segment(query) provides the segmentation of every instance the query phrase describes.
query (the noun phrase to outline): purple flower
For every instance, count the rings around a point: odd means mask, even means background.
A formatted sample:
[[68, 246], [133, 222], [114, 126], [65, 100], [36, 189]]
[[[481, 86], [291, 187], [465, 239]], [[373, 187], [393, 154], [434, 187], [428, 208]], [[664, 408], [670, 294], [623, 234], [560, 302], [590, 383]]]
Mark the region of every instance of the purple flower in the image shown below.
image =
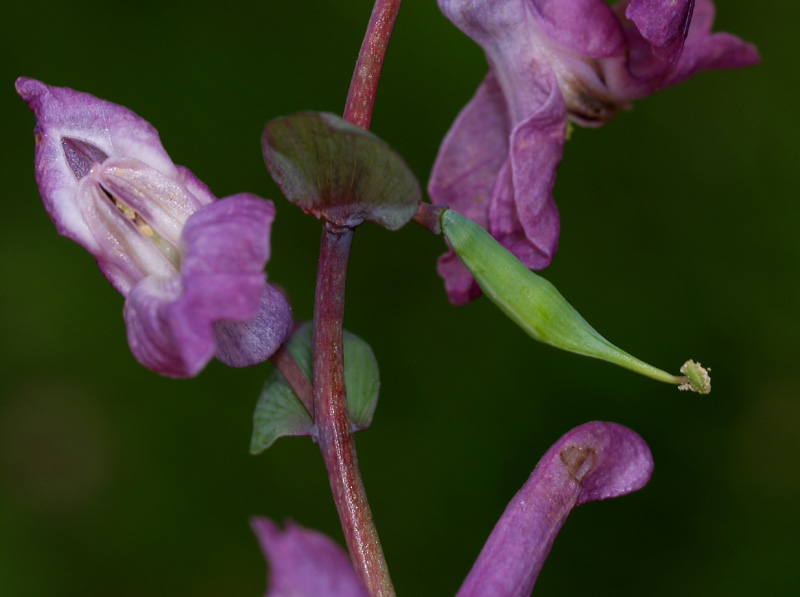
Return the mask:
[[458, 593], [458, 597], [507, 597], [530, 595], [538, 575], [557, 535], [572, 509], [584, 503], [616, 497], [638, 490], [649, 481], [653, 468], [652, 456], [645, 442], [634, 432], [618, 424], [601, 422], [591, 422], [575, 428], [560, 438], [541, 459], [529, 479], [509, 504], [490, 536]]
[[[529, 595], [555, 539], [571, 510], [584, 503], [621, 496], [642, 488], [650, 479], [654, 467], [650, 450], [638, 434], [616, 423], [590, 422], [573, 429], [560, 438], [541, 459], [529, 479], [507, 507], [458, 593], [458, 597], [513, 597]], [[253, 519], [252, 525], [270, 565], [270, 583], [266, 597], [357, 597], [368, 595], [348, 558], [334, 542], [322, 534], [288, 523], [283, 533], [266, 518]]]
[[143, 365], [161, 374], [176, 377], [194, 376], [215, 356], [230, 366], [249, 366], [265, 360], [282, 344], [291, 323], [290, 308], [281, 294], [266, 283], [264, 268], [270, 256], [269, 234], [275, 213], [272, 203], [249, 194], [239, 194], [219, 201], [189, 170], [173, 163], [162, 146], [157, 131], [147, 122], [124, 107], [66, 88], [51, 87], [33, 79], [19, 78], [15, 87], [34, 112], [37, 120], [35, 160], [37, 184], [47, 210], [59, 233], [79, 243], [95, 257], [103, 274], [126, 299], [124, 313], [131, 350]]
[[256, 518], [251, 523], [270, 565], [269, 576], [269, 588], [264, 597], [368, 597], [369, 593], [358, 578], [348, 557], [333, 541], [321, 533], [303, 528], [290, 522], [286, 524], [286, 530], [282, 532], [267, 518]]
[[[491, 69], [473, 98], [461, 112], [442, 144], [429, 184], [429, 193], [435, 204], [446, 204], [480, 224], [531, 269], [545, 269], [556, 252], [559, 234], [559, 217], [552, 195], [556, 170], [562, 156], [568, 119], [585, 126], [601, 126], [632, 101], [681, 82], [702, 70], [742, 67], [760, 60], [754, 47], [726, 33], [711, 34], [715, 8], [710, 0], [632, 0], [609, 7], [604, 0], [438, 0], [444, 14], [484, 49]], [[452, 251], [440, 258], [438, 270], [445, 282], [449, 298], [455, 304], [465, 304], [479, 295], [480, 289]]]

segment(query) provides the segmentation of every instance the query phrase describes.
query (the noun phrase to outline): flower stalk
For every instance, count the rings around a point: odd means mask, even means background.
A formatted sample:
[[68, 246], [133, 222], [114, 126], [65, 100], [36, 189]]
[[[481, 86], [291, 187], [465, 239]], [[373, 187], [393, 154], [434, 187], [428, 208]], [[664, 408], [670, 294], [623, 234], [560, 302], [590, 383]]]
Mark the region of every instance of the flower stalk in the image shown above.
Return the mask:
[[373, 596], [388, 597], [395, 595], [367, 499], [358, 464], [354, 438], [347, 408], [344, 368], [343, 318], [344, 314], [346, 273], [353, 233], [352, 228], [339, 228], [326, 221], [323, 230], [315, 302], [314, 331], [314, 391], [316, 422], [318, 429], [318, 439], [345, 537], [356, 571]]
[[369, 130], [373, 107], [385, 55], [392, 32], [402, 0], [376, 0], [359, 54], [350, 87], [344, 113], [344, 119], [365, 130]]
[[[348, 413], [344, 369], [343, 319], [347, 267], [354, 229], [325, 221], [322, 234], [314, 313], [314, 410], [319, 442], [349, 552], [357, 573], [373, 597], [393, 597], [395, 593], [366, 495], [358, 464], [353, 432]], [[344, 120], [368, 131], [384, 57], [402, 0], [376, 0], [352, 79], [344, 113]]]

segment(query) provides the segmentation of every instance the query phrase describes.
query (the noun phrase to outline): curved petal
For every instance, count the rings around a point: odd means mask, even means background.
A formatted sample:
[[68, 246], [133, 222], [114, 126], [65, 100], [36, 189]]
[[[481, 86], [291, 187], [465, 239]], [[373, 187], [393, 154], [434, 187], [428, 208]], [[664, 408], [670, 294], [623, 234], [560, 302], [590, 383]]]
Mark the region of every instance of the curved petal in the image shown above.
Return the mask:
[[[124, 312], [131, 349], [142, 364], [164, 375], [183, 377], [196, 375], [216, 353], [218, 335], [222, 342], [221, 355], [239, 366], [264, 361], [278, 348], [288, 330], [290, 317], [287, 302], [267, 289], [264, 267], [269, 257], [269, 234], [275, 211], [272, 203], [249, 194], [240, 194], [205, 206], [189, 217], [181, 237], [184, 255], [180, 275], [169, 279], [149, 277], [134, 287], [127, 298]], [[217, 322], [247, 322], [244, 326], [215, 328]], [[247, 338], [239, 339], [237, 334], [247, 334]]]
[[464, 305], [481, 296], [482, 292], [479, 286], [469, 271], [464, 265], [452, 249], [439, 258], [437, 262], [437, 272], [444, 281], [448, 298], [453, 305]]
[[187, 168], [183, 166], [176, 165], [177, 173], [176, 180], [188, 190], [202, 205], [207, 205], [217, 200], [206, 184], [199, 179]]
[[511, 30], [524, 24], [526, 20], [527, 0], [438, 0], [438, 5], [443, 14], [457, 27], [484, 48], [493, 44], [496, 38], [504, 36]]
[[692, 17], [695, 0], [631, 0], [625, 12], [626, 17], [634, 23], [644, 39], [649, 43], [654, 53], [662, 60], [674, 65], [680, 57]]
[[182, 272], [187, 285], [195, 284], [206, 300], [219, 301], [212, 306], [209, 302], [207, 311], [215, 323], [214, 332], [217, 343], [217, 357], [230, 366], [245, 367], [265, 361], [281, 346], [292, 322], [290, 306], [281, 293], [266, 284], [264, 268], [270, 257], [270, 233], [276, 212], [273, 204], [254, 195], [244, 193], [224, 199], [202, 209], [189, 219], [183, 233], [186, 253], [182, 266]]
[[599, 58], [623, 54], [625, 50], [625, 38], [618, 20], [613, 12], [604, 0], [530, 0], [528, 4], [531, 8], [537, 25], [551, 40], [569, 50], [589, 58]]
[[159, 171], [138, 160], [127, 157], [110, 157], [101, 164], [94, 167], [90, 175], [104, 192], [133, 210], [162, 238], [177, 247], [183, 229], [189, 217], [203, 205], [188, 189], [173, 178], [165, 176]]
[[195, 314], [180, 301], [183, 289], [180, 278], [159, 278], [151, 275], [132, 288], [126, 300], [123, 313], [126, 322], [129, 345], [134, 355], [142, 365], [160, 374], [172, 377], [191, 377], [197, 375], [213, 356], [216, 349], [210, 321], [194, 318]]
[[126, 322], [130, 347], [138, 361], [151, 370], [170, 377], [193, 377], [201, 371], [218, 350], [214, 324], [220, 321], [245, 321], [255, 316], [260, 305], [265, 285], [263, 274], [237, 274], [215, 273], [184, 277], [162, 278], [151, 276], [134, 286], [127, 298], [123, 314]]
[[516, 126], [511, 134], [509, 159], [499, 174], [490, 205], [490, 225], [488, 230], [496, 239], [513, 253], [530, 269], [543, 269], [549, 265], [556, 252], [560, 230], [558, 213], [552, 193], [555, 184], [557, 167], [561, 160], [566, 132], [566, 111], [563, 98], [554, 77], [550, 75], [536, 84], [549, 83], [549, 92], [539, 108]]
[[539, 462], [528, 481], [512, 500], [487, 541], [481, 553], [458, 593], [458, 597], [508, 597], [530, 594], [543, 564], [561, 527], [572, 509], [580, 504], [620, 496], [640, 489], [649, 481], [653, 468], [652, 456], [645, 442], [633, 431], [615, 423], [592, 422], [573, 429], [556, 442]]
[[[509, 119], [504, 98], [494, 74], [490, 71], [471, 100], [459, 114], [440, 147], [428, 186], [428, 192], [434, 204], [447, 205], [487, 229], [489, 225], [489, 204], [500, 168], [507, 159], [509, 139]], [[454, 304], [465, 304], [480, 295], [480, 290], [467, 270], [455, 254], [451, 251], [440, 258], [437, 271], [444, 280], [449, 299]]]
[[97, 246], [77, 208], [74, 196], [77, 182], [81, 175], [71, 167], [66, 154], [69, 149], [69, 139], [93, 148], [89, 153], [97, 157], [132, 156], [173, 178], [178, 172], [162, 146], [157, 132], [149, 123], [126, 108], [68, 88], [52, 87], [30, 78], [21, 78], [16, 81], [16, 90], [33, 110], [38, 122], [34, 131], [36, 138], [36, 177], [45, 206], [59, 233], [74, 240], [95, 254]]
[[[759, 63], [759, 56], [755, 47], [728, 33], [712, 34], [711, 29], [714, 18], [714, 4], [709, 0], [695, 0], [686, 31], [675, 38], [673, 50], [679, 46], [683, 51], [670, 50], [667, 31], [670, 27], [666, 15], [661, 20], [657, 11], [650, 13], [651, 22], [627, 23], [625, 29], [629, 46], [629, 57], [626, 63], [610, 62], [603, 66], [610, 89], [615, 96], [628, 100], [638, 99], [684, 81], [703, 70], [738, 68]], [[655, 36], [660, 25], [664, 26], [660, 43], [666, 43], [661, 54], [653, 41], [643, 36], [650, 27], [653, 31], [648, 35]], [[620, 10], [626, 6], [624, 2], [614, 7]], [[640, 10], [644, 13], [645, 3], [638, 3]], [[670, 30], [677, 31], [680, 27], [673, 23]], [[634, 8], [634, 1], [627, 8]], [[670, 55], [664, 60], [664, 52]], [[667, 7], [662, 12], [670, 12]]]
[[273, 355], [285, 340], [290, 330], [292, 319], [291, 308], [282, 293], [267, 284], [262, 293], [259, 310], [253, 318], [243, 321], [220, 321], [213, 326], [217, 345], [216, 358], [231, 367], [249, 367], [265, 361]]
[[93, 253], [101, 271], [111, 283], [123, 296], [127, 296], [131, 288], [149, 275], [168, 278], [178, 275], [176, 267], [148, 236], [141, 233], [136, 223], [122, 211], [102, 188], [99, 179], [102, 168], [93, 168], [90, 173], [79, 181], [74, 195], [75, 201], [84, 222], [97, 246], [97, 251]]
[[709, 0], [697, 0], [694, 18], [690, 27], [683, 53], [675, 67], [664, 82], [664, 87], [680, 83], [701, 71], [708, 70], [738, 68], [757, 64], [760, 60], [757, 48], [728, 33], [718, 33], [714, 35], [711, 31], [715, 15], [714, 4]]
[[269, 587], [265, 597], [368, 597], [368, 592], [357, 576], [347, 555], [329, 538], [318, 532], [304, 528], [287, 521], [285, 530], [281, 531], [276, 525], [266, 518], [252, 519], [251, 524], [269, 564]]
[[[242, 193], [221, 200], [200, 209], [189, 218], [183, 230], [182, 239], [184, 257], [181, 266], [183, 276], [219, 273], [262, 273], [270, 255], [270, 230], [275, 217], [275, 208], [271, 202], [248, 193]], [[254, 306], [250, 315], [256, 311]], [[255, 300], [261, 295], [260, 290]]]
[[473, 97], [459, 114], [443, 141], [434, 164], [428, 186], [428, 191], [433, 203], [450, 206], [484, 227], [488, 226], [488, 205], [497, 175], [507, 156], [509, 144], [509, 117], [502, 92], [493, 73], [489, 71]]

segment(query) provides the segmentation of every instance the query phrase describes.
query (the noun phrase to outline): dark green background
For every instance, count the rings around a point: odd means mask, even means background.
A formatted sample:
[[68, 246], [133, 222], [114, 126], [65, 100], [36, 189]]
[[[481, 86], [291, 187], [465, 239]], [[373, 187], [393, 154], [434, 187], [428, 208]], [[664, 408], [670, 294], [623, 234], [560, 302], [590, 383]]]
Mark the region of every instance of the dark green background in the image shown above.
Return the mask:
[[[535, 344], [484, 299], [462, 308], [450, 307], [434, 268], [444, 242], [413, 223], [395, 234], [366, 224], [356, 235], [349, 278], [346, 327], [371, 343], [381, 365], [382, 393], [372, 428], [357, 437], [362, 470], [396, 586], [402, 596], [454, 594], [498, 516], [549, 445], [570, 428], [594, 418], [619, 422], [637, 430], [649, 443], [657, 463], [653, 480], [640, 494], [581, 508], [569, 519], [539, 579], [536, 595], [610, 594], [619, 595], [796, 595], [800, 590], [798, 307], [800, 244], [797, 192], [797, 2], [720, 0], [718, 26], [759, 44], [764, 63], [744, 71], [708, 73], [641, 102], [604, 129], [574, 131], [555, 187], [563, 228], [560, 253], [546, 275], [607, 338], [655, 365], [675, 371], [687, 357], [713, 366], [714, 392], [708, 397], [692, 396], [617, 368]], [[269, 276], [290, 291], [297, 318], [311, 318], [320, 225], [281, 198], [263, 166], [259, 137], [267, 119], [301, 110], [341, 111], [371, 5], [369, 1], [108, 3], [77, 1], [5, 4], [0, 10], [0, 99], [3, 117], [0, 237], [0, 592], [3, 596], [132, 595], [260, 595], [265, 587], [265, 564], [247, 522], [252, 515], [290, 518], [342, 540], [318, 449], [307, 439], [283, 439], [261, 457], [248, 455], [253, 406], [269, 365], [238, 372], [213, 362], [196, 380], [171, 381], [139, 367], [126, 346], [121, 301], [82, 248], [57, 235], [41, 204], [33, 176], [33, 115], [12, 88], [21, 74], [125, 104], [155, 125], [175, 162], [189, 166], [219, 197], [246, 190], [274, 199], [278, 209]], [[400, 14], [376, 104], [372, 129], [403, 154], [424, 185], [442, 136], [487, 69], [481, 51], [446, 21], [431, 0], [408, 0]]]

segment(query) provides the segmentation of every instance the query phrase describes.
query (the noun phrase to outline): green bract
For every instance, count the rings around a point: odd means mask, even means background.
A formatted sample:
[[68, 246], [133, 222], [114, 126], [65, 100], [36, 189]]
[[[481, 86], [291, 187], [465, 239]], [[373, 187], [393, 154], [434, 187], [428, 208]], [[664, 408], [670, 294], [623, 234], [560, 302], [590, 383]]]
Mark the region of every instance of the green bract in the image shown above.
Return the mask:
[[[278, 369], [274, 368], [266, 381], [254, 413], [254, 425], [250, 451], [254, 455], [266, 449], [279, 437], [294, 435], [315, 435], [315, 426], [308, 412]], [[379, 375], [377, 362], [369, 345], [354, 334], [344, 331], [345, 382], [346, 386], [349, 418], [355, 432], [369, 427], [377, 403], [379, 387]], [[303, 325], [292, 337], [286, 346], [301, 369], [309, 379], [313, 379], [313, 339], [313, 326], [311, 322]]]
[[688, 381], [651, 366], [616, 347], [600, 335], [566, 300], [551, 283], [529, 270], [480, 226], [451, 209], [442, 214], [442, 229], [447, 239], [461, 260], [469, 270], [487, 297], [534, 339], [576, 353], [608, 361], [660, 381], [677, 384]]
[[354, 227], [365, 221], [375, 222], [393, 231], [406, 224], [415, 214], [421, 198], [419, 183], [400, 155], [376, 136], [351, 124], [332, 114], [306, 112], [276, 119], [267, 123], [262, 139], [262, 146], [266, 165], [271, 175], [289, 201], [298, 205], [306, 212], [341, 226]]

